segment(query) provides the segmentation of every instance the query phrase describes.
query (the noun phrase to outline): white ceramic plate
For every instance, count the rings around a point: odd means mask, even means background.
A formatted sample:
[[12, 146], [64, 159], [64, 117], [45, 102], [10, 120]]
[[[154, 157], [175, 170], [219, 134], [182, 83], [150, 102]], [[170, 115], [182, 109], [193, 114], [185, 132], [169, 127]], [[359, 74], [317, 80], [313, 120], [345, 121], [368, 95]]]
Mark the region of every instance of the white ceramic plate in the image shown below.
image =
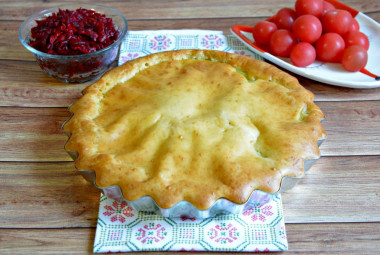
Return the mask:
[[366, 15], [351, 8], [335, 0], [327, 0], [338, 8], [348, 10], [358, 22], [360, 26], [360, 31], [367, 35], [370, 42], [370, 46], [368, 52], [368, 62], [364, 70], [360, 72], [349, 72], [344, 69], [340, 63], [325, 63], [317, 61], [310, 65], [302, 68], [294, 66], [291, 62], [289, 58], [285, 58], [277, 57], [267, 52], [254, 44], [254, 40], [251, 32], [253, 27], [238, 25], [231, 26], [231, 32], [250, 49], [260, 55], [267, 60], [287, 70], [307, 78], [332, 85], [354, 88], [373, 88], [380, 87], [380, 25], [375, 21]]

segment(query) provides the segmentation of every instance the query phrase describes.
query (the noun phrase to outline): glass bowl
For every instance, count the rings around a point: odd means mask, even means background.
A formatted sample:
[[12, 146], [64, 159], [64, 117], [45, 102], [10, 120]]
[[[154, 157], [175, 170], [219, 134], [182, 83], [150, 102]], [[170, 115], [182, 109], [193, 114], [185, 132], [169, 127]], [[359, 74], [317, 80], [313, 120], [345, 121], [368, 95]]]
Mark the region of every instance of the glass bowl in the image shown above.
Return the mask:
[[[128, 30], [128, 24], [126, 19], [121, 13], [114, 9], [105, 6], [92, 4], [79, 3], [75, 4], [65, 5], [50, 8], [34, 14], [27, 18], [21, 25], [19, 29], [19, 38], [24, 47], [33, 53], [41, 69], [49, 75], [61, 81], [68, 83], [81, 83], [99, 78], [103, 73], [109, 69], [117, 57], [119, 51], [119, 47]], [[107, 47], [95, 52], [79, 55], [54, 55], [42, 52], [32, 47], [28, 44], [31, 39], [31, 29], [37, 25], [36, 20], [41, 20], [59, 11], [59, 9], [66, 10], [75, 10], [79, 8], [93, 10], [98, 13], [103, 14], [108, 18], [112, 18], [113, 23], [115, 27], [119, 32], [119, 38], [112, 44]]]

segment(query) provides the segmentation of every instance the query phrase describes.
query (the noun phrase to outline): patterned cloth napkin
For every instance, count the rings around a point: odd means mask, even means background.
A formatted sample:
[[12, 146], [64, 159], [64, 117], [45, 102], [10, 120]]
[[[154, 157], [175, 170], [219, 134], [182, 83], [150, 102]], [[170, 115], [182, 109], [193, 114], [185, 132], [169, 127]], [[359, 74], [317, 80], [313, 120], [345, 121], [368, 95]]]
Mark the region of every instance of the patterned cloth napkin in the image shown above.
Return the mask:
[[[248, 207], [240, 214], [221, 215], [206, 219], [188, 218], [166, 218], [151, 212], [139, 212], [130, 207], [127, 202], [118, 202], [102, 195], [100, 201], [99, 215], [94, 245], [94, 253], [149, 251], [236, 251], [247, 252], [284, 251], [288, 249], [288, 245], [282, 208], [281, 195], [272, 196], [269, 202]], [[258, 55], [250, 51], [237, 39], [230, 35], [225, 35], [220, 31], [192, 30], [161, 30], [159, 31], [131, 31], [121, 45], [119, 61], [119, 65], [129, 60], [156, 52], [181, 49], [209, 49], [225, 51], [249, 56], [260, 59]]]

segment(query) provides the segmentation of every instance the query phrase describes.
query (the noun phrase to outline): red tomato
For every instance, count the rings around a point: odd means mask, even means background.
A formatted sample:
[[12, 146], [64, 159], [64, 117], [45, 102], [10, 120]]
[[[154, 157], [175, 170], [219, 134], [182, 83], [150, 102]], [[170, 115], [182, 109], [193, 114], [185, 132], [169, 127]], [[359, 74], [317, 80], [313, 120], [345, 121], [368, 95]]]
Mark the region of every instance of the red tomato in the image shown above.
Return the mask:
[[344, 52], [342, 58], [342, 64], [344, 68], [348, 71], [353, 72], [359, 71], [366, 66], [368, 60], [368, 56], [367, 52], [365, 48], [359, 45], [353, 45], [348, 47], [344, 50]]
[[341, 62], [342, 57], [344, 49], [345, 49], [345, 43], [343, 39], [339, 34], [335, 33], [326, 33], [325, 35], [324, 33], [316, 43], [316, 52], [318, 59], [319, 59], [324, 62]]
[[294, 34], [299, 40], [304, 42], [313, 43], [317, 41], [320, 37], [322, 33], [322, 25], [319, 19], [316, 17], [312, 15], [306, 14], [308, 15], [303, 15], [298, 17], [295, 21], [293, 25], [292, 30]]
[[284, 57], [288, 57], [292, 48], [296, 44], [297, 40], [295, 36], [289, 31], [284, 29], [278, 29], [277, 31], [272, 34], [270, 41], [270, 47], [273, 53], [277, 56]]
[[360, 26], [358, 22], [354, 17], [352, 20], [353, 21], [351, 26], [349, 30], [350, 31], [358, 31], [360, 30]]
[[330, 3], [326, 1], [323, 1], [323, 13], [324, 13], [331, 10], [335, 10], [336, 8]]
[[272, 34], [277, 30], [277, 28], [276, 24], [268, 21], [260, 21], [262, 22], [258, 22], [254, 27], [252, 32], [256, 44], [260, 45], [264, 45], [269, 44], [270, 39]]
[[296, 18], [296, 13], [293, 9], [287, 8], [283, 8], [279, 10], [275, 16], [274, 21], [275, 24], [277, 25], [278, 29], [286, 29], [291, 31], [292, 27], [293, 24]]
[[292, 62], [295, 66], [301, 67], [305, 67], [311, 64], [315, 61], [316, 57], [316, 52], [314, 47], [310, 43], [304, 42], [300, 42], [293, 47], [290, 54], [290, 58]]
[[344, 10], [336, 9], [337, 10], [328, 11], [324, 13], [321, 19], [324, 33], [337, 33], [341, 35], [343, 35], [348, 32], [350, 28], [352, 25], [353, 20], [352, 16], [348, 11]]
[[295, 9], [298, 17], [299, 16], [309, 14], [313, 15], [319, 18], [322, 14], [323, 12], [323, 0], [297, 0], [295, 4]]
[[368, 52], [369, 46], [369, 42], [368, 38], [364, 33], [357, 31], [350, 31], [343, 36], [345, 43], [346, 48], [352, 45], [358, 45], [363, 46]]

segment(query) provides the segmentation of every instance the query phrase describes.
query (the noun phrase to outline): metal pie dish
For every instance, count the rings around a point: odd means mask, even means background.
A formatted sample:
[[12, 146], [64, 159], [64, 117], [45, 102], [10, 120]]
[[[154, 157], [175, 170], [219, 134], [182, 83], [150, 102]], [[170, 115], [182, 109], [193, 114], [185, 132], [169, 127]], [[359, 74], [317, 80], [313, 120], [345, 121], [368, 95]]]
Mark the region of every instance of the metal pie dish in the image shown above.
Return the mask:
[[[307, 159], [304, 160], [304, 172], [303, 176], [299, 177], [284, 176], [281, 180], [280, 187], [278, 191], [274, 193], [270, 193], [260, 190], [254, 190], [247, 201], [241, 204], [234, 203], [229, 200], [224, 198], [220, 198], [211, 206], [205, 210], [201, 210], [197, 208], [188, 201], [181, 201], [170, 208], [162, 208], [158, 206], [154, 199], [149, 196], [140, 197], [140, 198], [133, 201], [126, 200], [123, 195], [122, 190], [119, 186], [115, 185], [104, 187], [99, 187], [96, 183], [96, 175], [95, 171], [90, 169], [86, 170], [80, 170], [76, 168], [79, 173], [89, 182], [102, 191], [105, 196], [120, 202], [125, 201], [137, 211], [154, 212], [164, 217], [175, 218], [183, 217], [190, 218], [197, 218], [201, 219], [223, 214], [237, 214], [249, 209], [268, 202], [275, 196], [294, 187], [320, 157]], [[70, 120], [73, 115], [69, 107], [69, 111], [71, 115], [62, 125], [62, 129], [68, 137], [66, 144], [72, 134], [64, 129], [65, 124]], [[75, 162], [78, 157], [78, 153], [74, 151], [65, 150]], [[326, 138], [318, 139], [318, 148], [322, 144], [325, 139]]]

